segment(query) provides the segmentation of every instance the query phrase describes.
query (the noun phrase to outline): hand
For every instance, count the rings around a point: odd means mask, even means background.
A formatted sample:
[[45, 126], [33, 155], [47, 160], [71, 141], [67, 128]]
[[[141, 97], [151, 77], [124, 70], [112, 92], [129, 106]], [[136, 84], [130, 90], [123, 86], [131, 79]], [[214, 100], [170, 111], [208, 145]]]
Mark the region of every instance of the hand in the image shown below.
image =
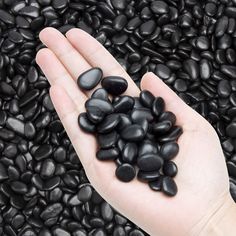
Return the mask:
[[92, 67], [99, 67], [104, 71], [104, 76], [115, 75], [124, 77], [128, 82], [128, 88], [126, 94], [133, 96], [138, 96], [140, 90], [124, 70], [102, 45], [89, 35], [80, 29], [73, 29], [67, 32], [66, 38], [58, 31], [52, 28], [46, 28], [40, 34], [40, 39], [47, 47], [39, 51], [36, 58], [37, 63], [45, 74], [51, 85], [50, 94], [55, 107], [71, 141], [83, 165], [87, 175], [94, 188], [116, 209], [142, 228], [151, 235], [165, 236], [188, 235], [199, 235], [208, 224], [220, 211], [226, 212], [233, 203], [229, 193], [229, 184], [224, 157], [219, 140], [214, 130], [208, 122], [188, 106], [166, 85], [152, 73], [145, 74], [142, 79], [141, 88], [151, 91], [154, 95], [163, 97], [166, 102], [166, 109], [176, 114], [177, 124], [183, 127], [183, 134], [178, 141], [180, 148], [179, 154], [174, 160], [180, 171], [175, 179], [179, 189], [177, 195], [172, 198], [166, 196], [161, 193], [150, 190], [147, 184], [142, 183], [136, 179], [127, 184], [119, 181], [114, 175], [115, 171], [115, 163], [102, 162], [96, 159], [97, 144], [94, 137], [81, 131], [77, 122], [78, 115], [85, 111], [84, 104], [92, 92], [83, 92], [76, 86], [76, 80], [81, 73]]

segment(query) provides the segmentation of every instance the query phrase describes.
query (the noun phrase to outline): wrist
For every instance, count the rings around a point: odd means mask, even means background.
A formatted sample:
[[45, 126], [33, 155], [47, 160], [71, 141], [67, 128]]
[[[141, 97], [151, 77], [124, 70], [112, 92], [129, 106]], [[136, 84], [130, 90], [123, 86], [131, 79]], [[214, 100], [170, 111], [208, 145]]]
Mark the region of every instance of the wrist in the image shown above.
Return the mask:
[[236, 234], [236, 230], [234, 226], [236, 221], [236, 205], [231, 196], [228, 196], [225, 202], [216, 212], [212, 214], [212, 217], [208, 220], [207, 224], [203, 227], [199, 234], [199, 236], [226, 236], [224, 235], [231, 236], [235, 236]]

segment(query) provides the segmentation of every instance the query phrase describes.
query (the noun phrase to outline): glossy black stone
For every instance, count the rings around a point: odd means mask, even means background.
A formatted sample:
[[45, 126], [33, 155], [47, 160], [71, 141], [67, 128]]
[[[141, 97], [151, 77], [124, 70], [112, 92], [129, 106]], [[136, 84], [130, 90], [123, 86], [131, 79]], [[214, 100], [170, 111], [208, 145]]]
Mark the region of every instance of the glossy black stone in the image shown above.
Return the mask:
[[158, 64], [156, 67], [155, 71], [156, 75], [162, 79], [164, 79], [164, 80], [169, 78], [171, 74], [171, 73], [170, 69], [166, 66], [162, 64]]
[[86, 112], [87, 110], [87, 117], [91, 122], [95, 124], [99, 123], [104, 119], [105, 115], [105, 114], [102, 110], [101, 111], [99, 107], [92, 106], [88, 106], [90, 107], [87, 107]]
[[126, 113], [131, 110], [132, 110], [132, 109], [134, 105], [134, 99], [130, 96], [124, 96], [120, 97], [117, 101], [113, 102], [113, 105], [115, 112], [120, 113]]
[[99, 160], [113, 160], [117, 158], [118, 158], [119, 154], [119, 152], [117, 148], [110, 148], [108, 149], [100, 149], [97, 153], [96, 155]]
[[140, 103], [141, 101], [142, 105], [149, 108], [152, 107], [153, 102], [155, 98], [153, 94], [150, 92], [146, 90], [142, 90], [144, 91], [141, 91], [139, 98], [140, 98]]
[[114, 109], [112, 105], [109, 101], [104, 101], [106, 100], [96, 98], [92, 98], [88, 100], [87, 100], [85, 104], [86, 110], [89, 107], [97, 107], [106, 114], [108, 114], [112, 113]]
[[147, 171], [158, 171], [161, 167], [163, 163], [163, 159], [157, 154], [154, 154], [150, 153], [148, 154], [144, 154], [138, 157], [137, 162], [137, 164], [140, 169], [140, 170]]
[[150, 20], [144, 23], [140, 26], [140, 34], [143, 36], [147, 36], [153, 33], [154, 30], [156, 26], [156, 24], [154, 20]]
[[236, 79], [236, 66], [230, 65], [222, 65], [221, 68], [220, 67], [222, 73], [223, 73], [231, 79]]
[[167, 176], [165, 177], [163, 177], [162, 184], [162, 190], [166, 195], [170, 196], [174, 196], [176, 195], [178, 190], [177, 187], [176, 183], [175, 182], [171, 177]]
[[142, 181], [149, 182], [149, 181], [153, 181], [157, 180], [160, 176], [160, 172], [158, 171], [143, 171], [139, 170], [137, 176], [138, 179]]
[[107, 101], [108, 101], [108, 94], [106, 90], [102, 88], [99, 88], [95, 90], [91, 96], [93, 98], [101, 99]]
[[163, 99], [164, 98], [158, 97], [154, 99], [152, 106], [152, 112], [155, 116], [159, 117], [158, 116], [162, 114], [165, 108], [165, 103]]
[[13, 15], [12, 15], [8, 12], [2, 9], [0, 9], [0, 20], [7, 24], [12, 25], [15, 23], [15, 19]]
[[162, 156], [164, 160], [170, 160], [172, 159], [178, 154], [179, 150], [179, 145], [177, 143], [173, 142], [168, 142], [170, 143], [166, 143], [162, 145], [160, 150], [161, 154], [161, 156]]
[[118, 140], [118, 135], [116, 131], [112, 131], [112, 132], [105, 134], [98, 134], [97, 138], [99, 146], [102, 148], [109, 148], [115, 145]]
[[122, 181], [123, 182], [129, 182], [134, 179], [134, 178], [136, 174], [135, 170], [133, 166], [127, 163], [125, 163], [121, 165], [116, 168], [116, 172], [115, 173], [118, 179]]
[[160, 191], [162, 190], [162, 186], [163, 176], [159, 176], [157, 179], [149, 181], [148, 183], [150, 188], [155, 191]]
[[136, 160], [138, 152], [138, 148], [137, 144], [133, 143], [128, 143], [123, 147], [122, 154], [122, 160], [123, 162], [132, 164], [136, 162]]
[[135, 108], [137, 109], [133, 109], [130, 116], [133, 122], [138, 123], [138, 121], [146, 119], [149, 122], [153, 121], [154, 118], [150, 110], [146, 108]]
[[52, 154], [53, 149], [51, 145], [45, 144], [40, 146], [36, 149], [36, 150], [34, 154], [35, 158], [35, 159], [39, 161], [48, 157]]
[[151, 5], [151, 9], [154, 13], [159, 14], [164, 14], [169, 12], [169, 8], [166, 2], [164, 1], [153, 1]]
[[168, 121], [157, 122], [159, 123], [154, 123], [151, 127], [153, 133], [159, 135], [165, 134], [166, 133], [172, 128], [172, 124], [171, 122], [167, 120]]
[[209, 44], [209, 39], [205, 36], [201, 36], [197, 38], [196, 43], [196, 47], [200, 50], [207, 50], [209, 48], [210, 42]]
[[171, 125], [175, 124], [176, 120], [176, 117], [174, 113], [167, 111], [164, 112], [160, 115], [158, 121], [160, 122], [169, 121], [173, 124]]
[[77, 80], [77, 83], [80, 88], [84, 90], [90, 90], [96, 87], [101, 80], [103, 75], [102, 70], [99, 68], [93, 68], [87, 71], [86, 71], [79, 76]]
[[120, 118], [119, 114], [111, 114], [107, 116], [106, 116], [102, 122], [97, 126], [97, 132], [100, 133], [108, 133], [114, 130], [118, 124], [120, 120]]
[[231, 122], [226, 128], [226, 134], [230, 137], [235, 138], [236, 136], [236, 122]]
[[229, 97], [229, 96], [231, 92], [231, 86], [228, 80], [221, 80], [218, 85], [218, 89], [217, 91], [220, 97], [226, 98]]
[[199, 75], [199, 67], [196, 61], [191, 59], [186, 60], [183, 64], [183, 68], [190, 77], [194, 80], [198, 79]]
[[140, 143], [138, 155], [140, 156], [148, 153], [157, 154], [158, 150], [157, 145], [154, 145], [156, 144], [148, 140], [144, 140], [142, 143], [141, 145]]
[[79, 115], [78, 122], [78, 123], [81, 129], [86, 132], [91, 133], [95, 132], [96, 128], [94, 124], [89, 120], [87, 115], [86, 113], [82, 113]]
[[175, 177], [178, 171], [177, 167], [175, 163], [171, 161], [168, 161], [164, 163], [163, 168], [163, 174], [167, 176], [174, 177]]
[[130, 142], [135, 142], [143, 140], [143, 139], [145, 135], [144, 131], [140, 125], [134, 124], [129, 126], [128, 126], [124, 128], [121, 132], [121, 134], [120, 134], [123, 139]]
[[223, 36], [223, 35], [225, 32], [228, 26], [228, 17], [226, 16], [224, 16], [220, 18], [217, 21], [217, 22], [215, 30], [215, 35], [216, 37], [220, 37]]
[[121, 94], [125, 92], [128, 86], [128, 85], [127, 81], [123, 78], [118, 76], [108, 76], [103, 79], [101, 85], [102, 83], [102, 87], [107, 90], [107, 92], [111, 94], [116, 96]]

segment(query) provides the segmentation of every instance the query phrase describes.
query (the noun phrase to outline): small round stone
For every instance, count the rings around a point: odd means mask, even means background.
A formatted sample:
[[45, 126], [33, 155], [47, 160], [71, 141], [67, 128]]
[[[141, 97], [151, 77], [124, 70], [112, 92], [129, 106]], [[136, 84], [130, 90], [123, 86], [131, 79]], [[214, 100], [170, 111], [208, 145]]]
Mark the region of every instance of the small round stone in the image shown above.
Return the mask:
[[127, 81], [123, 78], [118, 76], [108, 76], [103, 79], [101, 85], [102, 83], [102, 87], [107, 90], [107, 92], [111, 94], [112, 95], [117, 96], [125, 92], [128, 86], [128, 85]]
[[86, 71], [79, 76], [77, 80], [77, 83], [80, 88], [84, 90], [90, 90], [96, 87], [101, 80], [103, 74], [101, 69], [99, 68], [93, 68], [87, 71]]
[[175, 182], [171, 177], [167, 176], [165, 176], [162, 181], [162, 189], [163, 193], [164, 193], [169, 196], [175, 196], [177, 192], [178, 191], [177, 186]]
[[135, 170], [133, 166], [127, 163], [123, 164], [117, 167], [115, 174], [116, 174], [117, 178], [123, 182], [129, 182], [134, 179], [136, 172], [135, 174]]

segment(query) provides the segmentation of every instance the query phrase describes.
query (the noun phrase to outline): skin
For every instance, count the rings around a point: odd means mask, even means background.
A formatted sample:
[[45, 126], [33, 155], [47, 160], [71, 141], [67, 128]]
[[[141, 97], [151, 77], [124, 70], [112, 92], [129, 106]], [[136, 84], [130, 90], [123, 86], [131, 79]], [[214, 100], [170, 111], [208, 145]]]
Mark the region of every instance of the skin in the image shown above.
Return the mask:
[[[51, 84], [50, 94], [56, 110], [79, 157], [90, 181], [94, 187], [101, 195], [106, 200], [117, 210], [138, 225], [149, 234], [155, 236], [210, 235], [220, 235], [213, 232], [217, 224], [224, 232], [225, 223], [220, 227], [219, 219], [223, 218], [226, 223], [235, 215], [235, 206], [229, 192], [229, 182], [224, 157], [217, 134], [209, 123], [180, 99], [171, 89], [152, 73], [147, 73], [142, 77], [141, 88], [148, 90], [156, 96], [162, 96], [166, 102], [166, 109], [176, 114], [177, 118], [177, 124], [183, 126], [183, 135], [177, 140], [181, 150], [174, 160], [180, 170], [175, 179], [178, 186], [178, 194], [174, 197], [168, 197], [161, 193], [150, 190], [147, 184], [142, 183], [136, 179], [127, 184], [119, 181], [114, 175], [116, 166], [113, 162], [102, 162], [96, 159], [97, 142], [93, 136], [85, 133], [79, 128], [77, 121], [79, 114], [85, 111], [84, 104], [93, 91], [85, 92], [81, 91], [76, 84], [76, 80], [81, 73], [93, 67], [99, 67], [104, 71], [104, 76], [115, 75], [124, 77], [128, 82], [128, 88], [126, 94], [133, 96], [138, 96], [140, 91], [130, 77], [106, 49], [87, 33], [79, 29], [72, 29], [66, 33], [66, 38], [58, 30], [51, 28], [45, 28], [40, 34], [40, 39], [47, 47], [37, 52], [36, 61]], [[228, 236], [234, 231], [231, 231]]]

